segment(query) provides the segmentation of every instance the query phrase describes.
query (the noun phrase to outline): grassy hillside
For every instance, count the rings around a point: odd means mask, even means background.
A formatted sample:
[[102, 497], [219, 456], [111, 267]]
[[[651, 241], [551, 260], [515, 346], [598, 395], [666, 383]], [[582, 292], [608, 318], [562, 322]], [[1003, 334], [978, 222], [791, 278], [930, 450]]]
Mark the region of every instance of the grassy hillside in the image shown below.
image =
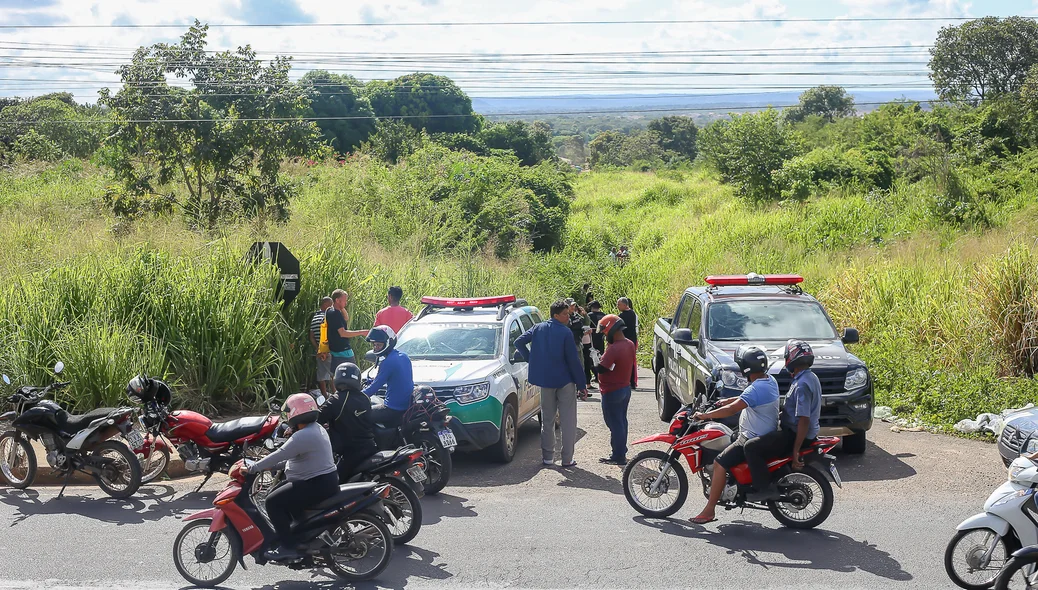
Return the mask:
[[[860, 328], [863, 342], [856, 348], [876, 376], [880, 401], [939, 424], [1035, 399], [1034, 379], [1012, 377], [1014, 346], [1033, 329], [1035, 238], [1033, 192], [1022, 190], [989, 209], [992, 229], [959, 230], [934, 217], [928, 204], [935, 187], [925, 182], [866, 193], [841, 188], [802, 203], [757, 206], [736, 198], [708, 172], [588, 173], [577, 178], [565, 249], [548, 255], [520, 254], [504, 261], [488, 254], [462, 254], [443, 241], [456, 223], [435, 206], [427, 210], [408, 208], [405, 192], [454, 178], [458, 170], [430, 168], [418, 179], [365, 161], [292, 170], [303, 188], [287, 225], [230, 224], [213, 233], [189, 232], [179, 216], [117, 221], [98, 207], [108, 181], [90, 165], [70, 162], [46, 168], [17, 168], [0, 176], [0, 269], [8, 279], [0, 289], [0, 365], [19, 382], [45, 379], [47, 367], [60, 357], [75, 385], [69, 394], [81, 407], [117, 401], [130, 377], [139, 371], [170, 376], [183, 403], [197, 407], [243, 407], [269, 395], [295, 391], [311, 376], [313, 364], [304, 332], [317, 297], [339, 286], [350, 291], [353, 326], [369, 326], [389, 284], [401, 284], [412, 309], [421, 294], [478, 295], [513, 292], [544, 308], [557, 297], [575, 295], [586, 282], [603, 302], [625, 294], [633, 299], [647, 337], [657, 316], [671, 314], [680, 292], [709, 273], [796, 272], [808, 277], [805, 288], [823, 300], [839, 325]], [[255, 238], [285, 242], [302, 262], [302, 295], [283, 311], [272, 301], [273, 273], [244, 266], [241, 257]], [[632, 246], [633, 258], [623, 269], [609, 263], [608, 246], [622, 243]]]

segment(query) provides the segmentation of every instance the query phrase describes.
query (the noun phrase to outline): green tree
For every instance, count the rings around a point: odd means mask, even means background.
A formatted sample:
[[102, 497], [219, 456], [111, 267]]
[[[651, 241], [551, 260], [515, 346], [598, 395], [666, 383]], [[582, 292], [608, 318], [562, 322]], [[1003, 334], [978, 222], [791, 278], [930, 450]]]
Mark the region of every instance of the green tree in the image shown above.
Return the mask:
[[665, 150], [673, 152], [689, 160], [695, 160], [697, 153], [697, 147], [696, 143], [698, 130], [693, 118], [685, 116], [667, 116], [651, 121], [648, 125], [648, 129], [656, 133], [659, 138], [659, 145]]
[[555, 159], [555, 154], [551, 141], [551, 134], [550, 127], [545, 124], [540, 126], [535, 123], [531, 125], [523, 121], [510, 121], [506, 123], [492, 125], [484, 129], [479, 133], [479, 137], [488, 148], [511, 150], [518, 156], [523, 166], [532, 166], [546, 160]]
[[1019, 91], [1030, 68], [1038, 62], [1038, 24], [1033, 19], [1015, 16], [1007, 18], [987, 17], [966, 22], [960, 25], [942, 28], [930, 53], [930, 77], [939, 96], [945, 100], [984, 100], [996, 95]]
[[4, 108], [0, 113], [0, 129], [8, 142], [14, 142], [19, 137], [31, 130], [35, 131], [61, 152], [77, 157], [86, 157], [93, 153], [100, 144], [103, 128], [96, 124], [83, 122], [89, 117], [76, 105], [70, 105], [61, 96], [53, 94], [28, 101], [20, 102]]
[[799, 139], [791, 129], [780, 121], [779, 113], [772, 108], [757, 113], [731, 114], [731, 120], [720, 120], [706, 127], [699, 135], [699, 150], [718, 171], [725, 182], [735, 185], [739, 194], [757, 200], [769, 200], [781, 198], [782, 185], [775, 177], [775, 172], [781, 169], [784, 163], [800, 153]]
[[844, 88], [840, 86], [823, 85], [807, 90], [799, 96], [799, 104], [786, 110], [783, 115], [789, 122], [800, 122], [810, 116], [819, 116], [831, 123], [840, 118], [855, 115], [855, 109], [853, 97], [848, 94]]
[[378, 118], [400, 118], [416, 129], [424, 129], [430, 133], [472, 133], [479, 129], [480, 120], [472, 110], [471, 99], [449, 78], [426, 73], [414, 73], [388, 81], [377, 80], [369, 82], [365, 88], [365, 94]]
[[657, 133], [650, 131], [635, 132], [628, 135], [615, 131], [606, 131], [598, 135], [588, 144], [589, 156], [589, 162], [592, 168], [601, 166], [612, 167], [626, 167], [634, 165], [641, 169], [645, 169], [662, 166], [669, 154], [660, 146], [660, 139]]
[[363, 85], [352, 76], [335, 74], [322, 70], [315, 70], [307, 73], [298, 82], [310, 95], [312, 116], [319, 119], [316, 123], [322, 132], [324, 139], [338, 152], [343, 153], [353, 151], [374, 132], [375, 124], [374, 113], [367, 99], [361, 95]]
[[[189, 192], [184, 209], [193, 220], [212, 228], [222, 216], [236, 214], [251, 215], [266, 213], [282, 219], [287, 216], [287, 202], [295, 188], [280, 177], [280, 166], [287, 157], [317, 157], [321, 155], [320, 129], [313, 123], [300, 119], [311, 107], [306, 91], [288, 79], [292, 60], [281, 55], [264, 66], [249, 45], [233, 51], [211, 52], [206, 50], [207, 27], [197, 21], [177, 44], [158, 44], [136, 50], [132, 62], [118, 69], [124, 87], [116, 95], [103, 88], [100, 103], [110, 109], [115, 131], [107, 141], [103, 161], [112, 168], [131, 194], [155, 193], [158, 187], [177, 182]], [[171, 75], [192, 82], [193, 90], [172, 86], [166, 78]]]
[[377, 122], [375, 131], [361, 147], [362, 151], [391, 164], [395, 164], [419, 150], [426, 143], [422, 132], [400, 120], [381, 120]]

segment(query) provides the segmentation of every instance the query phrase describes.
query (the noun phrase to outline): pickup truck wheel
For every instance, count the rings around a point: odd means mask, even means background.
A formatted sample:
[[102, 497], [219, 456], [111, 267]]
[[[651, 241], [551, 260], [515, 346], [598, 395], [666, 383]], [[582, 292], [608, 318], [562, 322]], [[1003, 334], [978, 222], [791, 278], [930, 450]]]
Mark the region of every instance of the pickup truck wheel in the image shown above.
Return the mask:
[[510, 400], [504, 404], [501, 422], [501, 428], [499, 441], [495, 443], [493, 452], [496, 460], [502, 463], [506, 463], [511, 462], [515, 455], [517, 444], [517, 421], [515, 408]]
[[665, 423], [670, 421], [679, 408], [678, 401], [670, 394], [665, 382], [665, 379], [662, 370], [656, 374], [655, 383], [655, 394], [657, 403], [659, 419]]
[[863, 454], [866, 449], [866, 432], [862, 431], [854, 434], [842, 437], [842, 447], [844, 452], [848, 454]]

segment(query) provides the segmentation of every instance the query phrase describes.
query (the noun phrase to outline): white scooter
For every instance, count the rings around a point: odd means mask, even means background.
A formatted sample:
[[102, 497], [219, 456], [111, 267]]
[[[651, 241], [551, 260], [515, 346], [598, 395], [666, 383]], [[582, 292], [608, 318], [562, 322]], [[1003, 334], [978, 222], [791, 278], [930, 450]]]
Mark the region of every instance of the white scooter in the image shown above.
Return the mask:
[[958, 525], [956, 533], [949, 542], [945, 552], [945, 568], [951, 580], [960, 587], [968, 590], [992, 588], [999, 572], [1015, 551], [1023, 547], [1038, 544], [1038, 508], [1035, 498], [1038, 481], [1038, 453], [1018, 457], [1009, 465], [1008, 480], [991, 493], [984, 505], [984, 511], [967, 519]]

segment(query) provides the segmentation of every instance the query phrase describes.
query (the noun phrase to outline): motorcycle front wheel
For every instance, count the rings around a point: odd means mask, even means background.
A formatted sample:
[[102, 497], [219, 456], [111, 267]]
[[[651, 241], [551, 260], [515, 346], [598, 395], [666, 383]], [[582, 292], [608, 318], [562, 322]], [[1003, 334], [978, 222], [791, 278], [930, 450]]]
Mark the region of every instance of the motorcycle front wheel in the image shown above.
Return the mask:
[[[992, 587], [1000, 571], [1010, 559], [1014, 546], [1003, 537], [999, 537], [995, 532], [989, 529], [970, 529], [957, 531], [947, 545], [944, 558], [946, 572], [953, 583], [967, 590], [985, 590]], [[986, 561], [985, 557], [993, 542], [997, 544]]]
[[1019, 557], [1014, 557], [1002, 568], [995, 581], [994, 586], [995, 590], [1030, 589], [1038, 587], [1038, 556], [1030, 555]]
[[638, 454], [627, 465], [623, 474], [623, 487], [625, 496], [633, 508], [643, 515], [656, 518], [663, 518], [673, 515], [683, 506], [688, 494], [688, 480], [683, 468], [679, 465], [676, 458], [671, 458], [667, 453], [657, 450], [647, 450]]
[[141, 484], [147, 484], [162, 476], [165, 472], [169, 464], [171, 457], [169, 451], [165, 449], [160, 449], [152, 446], [150, 450], [150, 456], [146, 456], [142, 453], [138, 452], [136, 455], [141, 466], [142, 473], [141, 480]]
[[385, 513], [382, 519], [390, 530], [394, 544], [405, 544], [412, 540], [420, 531], [422, 523], [422, 508], [418, 496], [407, 483], [397, 478], [389, 478], [384, 481], [390, 484], [390, 496], [383, 501], [383, 509]]
[[176, 537], [173, 547], [173, 557], [176, 568], [185, 580], [196, 586], [207, 587], [214, 587], [226, 580], [233, 572], [239, 560], [241, 551], [236, 535], [229, 534], [226, 528], [210, 533], [211, 519], [202, 519], [189, 522]]
[[419, 434], [417, 442], [426, 452], [426, 472], [429, 480], [425, 484], [425, 494], [435, 495], [447, 485], [452, 471], [452, 460], [450, 451], [442, 446], [436, 433], [428, 432]]
[[32, 485], [36, 475], [37, 467], [36, 457], [29, 443], [14, 432], [9, 432], [0, 437], [0, 474], [9, 485], [16, 489], [24, 489]]
[[325, 553], [328, 564], [334, 573], [344, 580], [353, 582], [373, 579], [385, 569], [392, 558], [393, 548], [392, 534], [379, 516], [364, 511], [345, 518], [338, 527], [328, 532], [336, 542]]
[[94, 475], [95, 480], [100, 488], [112, 498], [123, 499], [130, 497], [138, 490], [141, 484], [141, 466], [135, 454], [123, 443], [110, 440], [99, 444], [91, 453], [95, 462], [101, 464], [100, 472]]
[[833, 490], [826, 476], [813, 467], [807, 466], [801, 471], [793, 471], [780, 478], [777, 483], [782, 496], [789, 498], [789, 501], [778, 502], [774, 501], [769, 502], [769, 507], [773, 516], [783, 525], [792, 528], [807, 529], [817, 527], [825, 521], [831, 512], [834, 504]]

